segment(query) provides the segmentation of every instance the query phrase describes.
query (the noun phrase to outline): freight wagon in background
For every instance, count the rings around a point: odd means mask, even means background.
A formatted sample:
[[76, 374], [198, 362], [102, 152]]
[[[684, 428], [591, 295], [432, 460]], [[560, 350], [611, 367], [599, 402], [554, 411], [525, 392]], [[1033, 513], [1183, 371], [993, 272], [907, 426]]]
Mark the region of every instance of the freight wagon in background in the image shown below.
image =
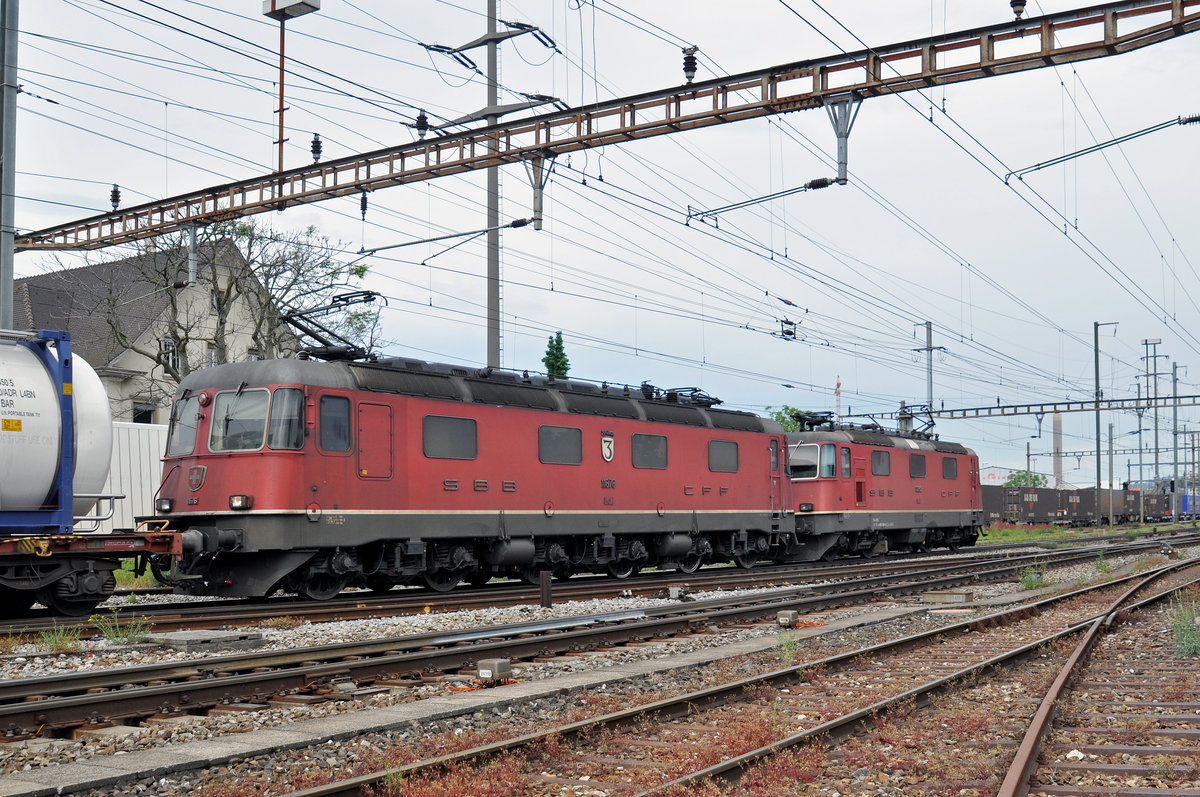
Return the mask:
[[[1133, 489], [1100, 489], [1098, 512], [1096, 488], [1068, 489], [1040, 488], [1017, 488], [983, 485], [984, 523], [1003, 522], [1034, 525], [1041, 524], [1064, 525], [1073, 527], [1095, 525], [1121, 524], [1138, 523], [1139, 517], [1145, 522], [1164, 522], [1172, 519], [1170, 492]], [[1181, 495], [1183, 515], [1190, 512], [1189, 496]]]

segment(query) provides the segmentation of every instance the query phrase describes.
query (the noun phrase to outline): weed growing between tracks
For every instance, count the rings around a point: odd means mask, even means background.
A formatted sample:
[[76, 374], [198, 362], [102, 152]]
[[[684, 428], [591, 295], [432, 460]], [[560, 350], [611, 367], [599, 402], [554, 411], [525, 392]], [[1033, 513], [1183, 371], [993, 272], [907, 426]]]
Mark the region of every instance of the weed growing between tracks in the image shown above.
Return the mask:
[[99, 614], [90, 616], [89, 620], [108, 641], [115, 644], [133, 644], [145, 641], [153, 629], [154, 623], [145, 615], [129, 618], [122, 624], [120, 615], [121, 607], [110, 607], [107, 615]]
[[59, 626], [55, 623], [50, 630], [40, 631], [38, 635], [40, 644], [48, 648], [54, 653], [68, 653], [77, 652], [80, 648], [82, 629], [77, 626]]
[[6, 655], [14, 653], [22, 645], [30, 641], [25, 635], [19, 634], [8, 636], [0, 636], [0, 655]]
[[1200, 591], [1193, 587], [1171, 599], [1169, 612], [1171, 630], [1176, 640], [1179, 653], [1184, 656], [1200, 656]]

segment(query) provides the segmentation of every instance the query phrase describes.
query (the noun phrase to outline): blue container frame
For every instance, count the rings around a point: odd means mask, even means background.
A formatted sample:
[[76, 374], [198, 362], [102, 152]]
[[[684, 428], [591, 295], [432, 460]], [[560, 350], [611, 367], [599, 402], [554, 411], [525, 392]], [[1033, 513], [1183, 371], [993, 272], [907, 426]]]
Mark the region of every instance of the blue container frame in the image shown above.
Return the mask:
[[61, 427], [59, 461], [57, 473], [45, 506], [37, 509], [0, 509], [0, 531], [33, 534], [71, 534], [74, 525], [73, 506], [74, 443], [73, 366], [69, 331], [39, 330], [36, 339], [16, 342], [34, 352], [47, 371], [55, 386]]

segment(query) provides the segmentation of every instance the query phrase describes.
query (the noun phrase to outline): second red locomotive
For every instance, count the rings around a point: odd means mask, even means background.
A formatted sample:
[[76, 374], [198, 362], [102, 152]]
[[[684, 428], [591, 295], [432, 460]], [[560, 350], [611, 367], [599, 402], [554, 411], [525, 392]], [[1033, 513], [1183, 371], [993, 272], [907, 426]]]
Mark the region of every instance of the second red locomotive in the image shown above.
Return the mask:
[[420, 581], [439, 591], [505, 574], [606, 572], [622, 578], [647, 565], [693, 571], [704, 563], [807, 560], [831, 555], [973, 543], [980, 523], [977, 458], [961, 446], [864, 430], [819, 430], [786, 436], [774, 420], [719, 408], [704, 393], [603, 385], [400, 359], [375, 362], [258, 361], [207, 368], [187, 376], [177, 394], [156, 512], [183, 534], [185, 552], [170, 577], [185, 590], [221, 595], [260, 596], [281, 588], [324, 600], [349, 585], [381, 589]]

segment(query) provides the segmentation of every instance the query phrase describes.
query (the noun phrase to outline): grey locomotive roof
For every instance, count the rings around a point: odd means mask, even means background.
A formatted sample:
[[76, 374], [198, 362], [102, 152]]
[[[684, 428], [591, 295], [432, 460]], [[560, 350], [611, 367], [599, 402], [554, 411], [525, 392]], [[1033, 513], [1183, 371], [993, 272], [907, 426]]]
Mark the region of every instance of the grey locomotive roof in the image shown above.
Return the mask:
[[956, 443], [920, 437], [911, 437], [885, 433], [881, 431], [860, 429], [843, 429], [839, 430], [822, 430], [787, 434], [789, 446], [799, 443], [842, 442], [849, 442], [911, 450], [919, 450], [974, 455], [972, 450]]
[[640, 388], [599, 386], [576, 380], [554, 380], [512, 372], [394, 358], [376, 363], [354, 362], [322, 362], [294, 359], [256, 361], [227, 364], [191, 372], [181, 383], [179, 390], [193, 393], [205, 389], [219, 390], [278, 384], [300, 384], [348, 390], [361, 390], [481, 404], [520, 407], [639, 420], [648, 420], [732, 430], [782, 433], [782, 427], [773, 420], [749, 413], [713, 408], [708, 401], [690, 401], [688, 396], [669, 391], [648, 395]]

